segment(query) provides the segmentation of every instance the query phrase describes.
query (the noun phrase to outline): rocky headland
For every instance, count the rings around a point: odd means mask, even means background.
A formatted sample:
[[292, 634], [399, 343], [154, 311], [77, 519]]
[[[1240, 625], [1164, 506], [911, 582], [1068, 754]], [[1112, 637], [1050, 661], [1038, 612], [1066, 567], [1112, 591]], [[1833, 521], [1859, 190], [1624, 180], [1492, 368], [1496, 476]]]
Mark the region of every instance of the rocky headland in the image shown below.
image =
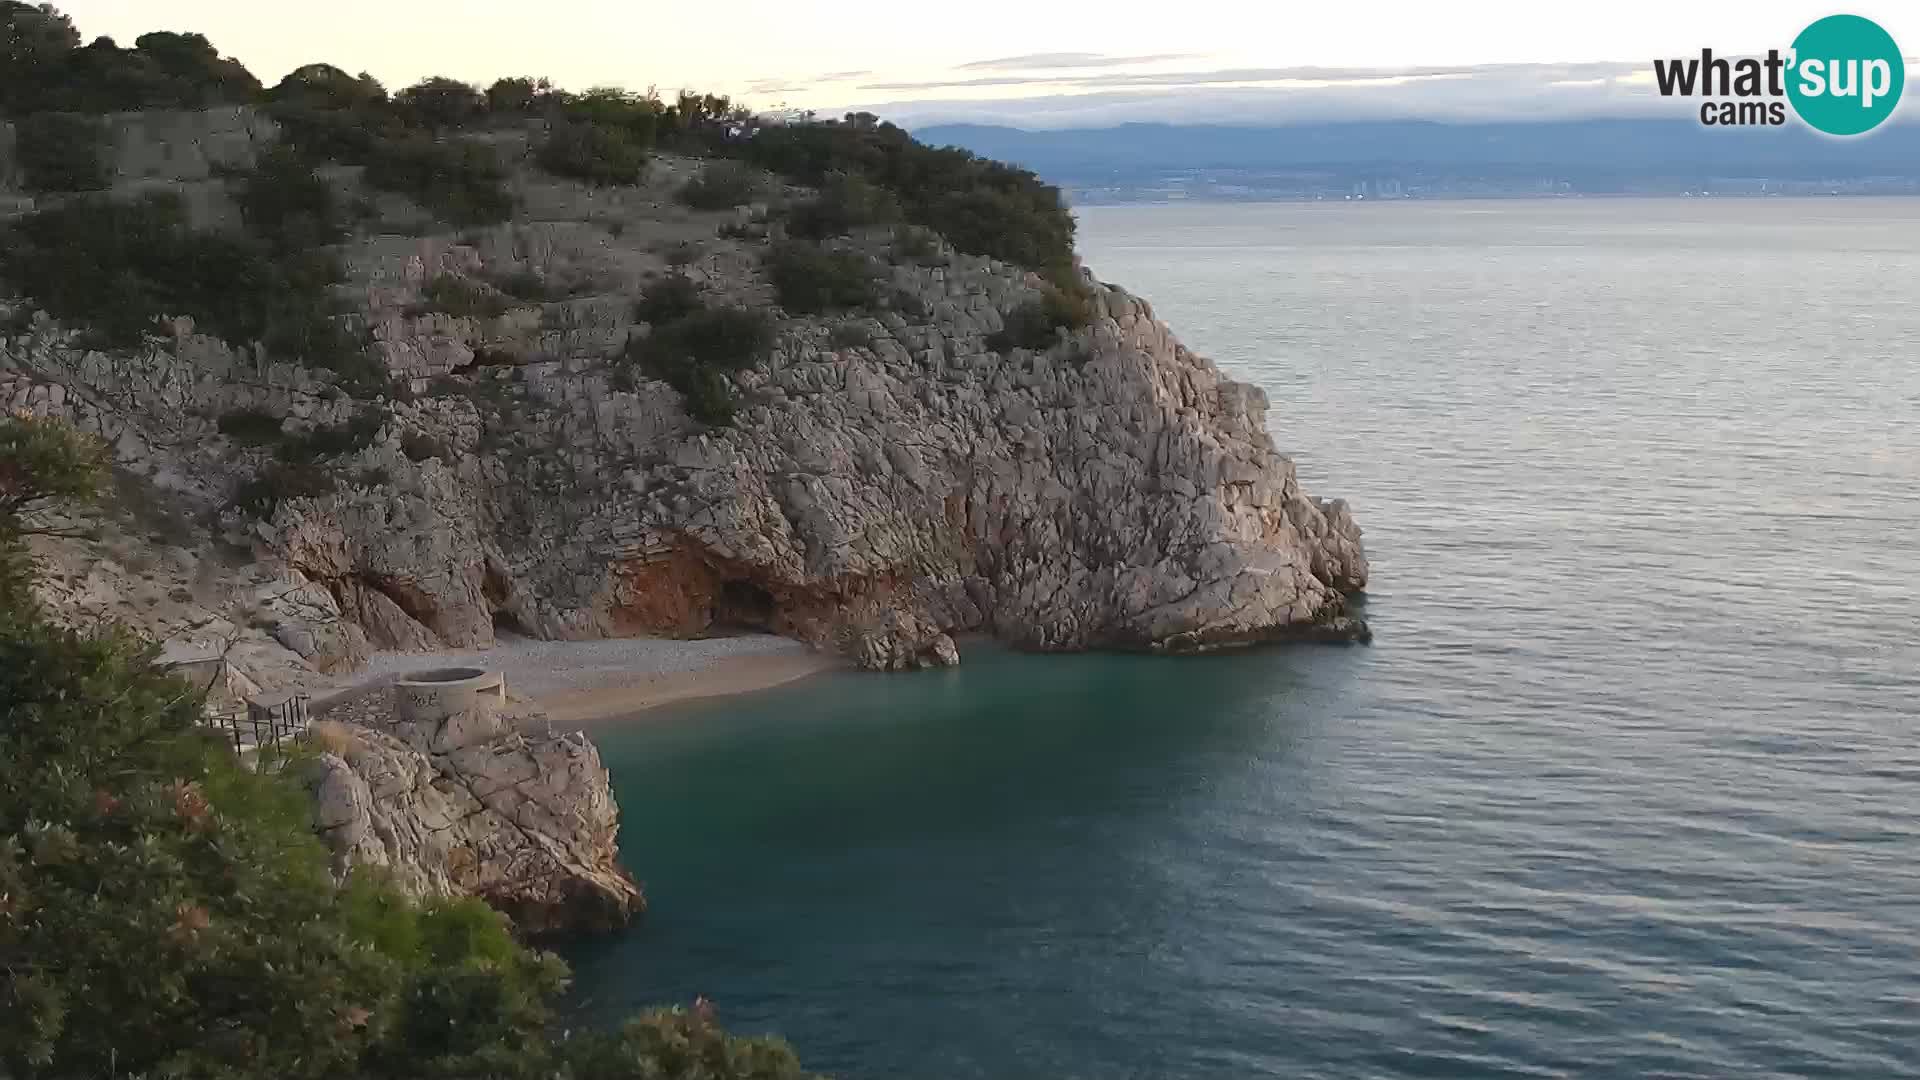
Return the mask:
[[[1025, 648], [1193, 651], [1266, 641], [1364, 639], [1346, 600], [1368, 580], [1359, 529], [1343, 502], [1309, 497], [1268, 432], [1268, 398], [1182, 345], [1146, 302], [1076, 266], [1052, 275], [958, 247], [928, 230], [858, 224], [813, 242], [819, 256], [863, 269], [871, 301], [806, 310], [787, 302], [768, 267], [792, 237], [784, 213], [814, 191], [766, 173], [739, 207], [700, 211], [676, 196], [715, 166], [699, 158], [658, 154], [636, 184], [588, 184], [541, 168], [542, 122], [529, 120], [466, 137], [498, 159], [514, 210], [501, 221], [456, 225], [340, 163], [316, 172], [363, 220], [329, 247], [344, 271], [330, 292], [378, 377], [353, 379], [179, 316], [153, 323], [133, 343], [104, 341], [85, 321], [51, 315], [26, 281], [7, 281], [0, 302], [0, 407], [67, 418], [113, 447], [128, 513], [92, 540], [44, 540], [45, 599], [73, 619], [116, 618], [161, 639], [219, 644], [244, 689], [319, 689], [349, 681], [373, 652], [488, 648], [500, 634], [567, 640], [771, 631], [878, 671], [959, 663], [955, 635], [983, 632]], [[535, 929], [616, 925], [640, 907], [639, 893], [615, 864], [613, 798], [592, 744], [524, 715], [453, 739], [375, 711], [334, 717], [313, 783], [317, 823], [344, 863], [382, 866], [415, 893], [482, 895]], [[262, 168], [289, 135], [264, 111], [241, 107], [123, 114], [105, 120], [109, 198], [175, 195], [195, 230], [249, 227], [236, 175]], [[670, 281], [710, 308], [759, 313], [773, 332], [751, 361], [726, 376], [731, 422], [697, 419], [685, 392], [628, 359], [659, 334], [646, 300]], [[26, 189], [11, 126], [0, 125], [0, 213], [22, 219], [76, 197]], [[1071, 322], [1011, 341], [1015, 321], [1066, 289], [1082, 307]]]

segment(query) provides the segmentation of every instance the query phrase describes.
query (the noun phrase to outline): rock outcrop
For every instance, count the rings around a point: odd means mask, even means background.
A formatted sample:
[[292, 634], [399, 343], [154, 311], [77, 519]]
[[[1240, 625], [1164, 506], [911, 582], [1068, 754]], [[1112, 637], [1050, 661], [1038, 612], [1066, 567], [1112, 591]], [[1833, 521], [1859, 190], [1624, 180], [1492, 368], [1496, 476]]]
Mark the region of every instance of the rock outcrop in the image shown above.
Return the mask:
[[[1043, 295], [1038, 275], [931, 241], [905, 254], [885, 230], [832, 242], [867, 259], [889, 299], [859, 314], [784, 317], [773, 353], [735, 379], [744, 401], [733, 428], [707, 429], [689, 419], [673, 389], [611, 364], [632, 338], [648, 333], [631, 300], [676, 266], [713, 301], [772, 309], [775, 295], [760, 264], [780, 226], [746, 229], [744, 213], [697, 213], [675, 203], [673, 190], [697, 166], [661, 157], [644, 186], [607, 191], [553, 178], [525, 165], [526, 132], [488, 136], [513, 161], [521, 219], [494, 227], [363, 236], [343, 248], [353, 300], [374, 351], [407, 390], [400, 400], [356, 401], [316, 374], [204, 337], [183, 321], [136, 355], [89, 352], [73, 330], [33, 319], [0, 349], [0, 404], [68, 415], [112, 440], [125, 466], [209, 515], [272, 456], [220, 438], [214, 421], [236, 409], [268, 412], [295, 434], [376, 409], [382, 421], [373, 443], [328, 463], [339, 480], [330, 494], [282, 500], [270, 523], [223, 512], [275, 567], [300, 576], [287, 606], [318, 613], [318, 631], [276, 614], [274, 638], [318, 667], [349, 667], [364, 648], [484, 647], [501, 625], [546, 638], [706, 634], [725, 627], [768, 628], [884, 670], [955, 662], [955, 634], [984, 631], [1027, 648], [1197, 650], [1272, 639], [1365, 637], [1344, 599], [1367, 582], [1359, 529], [1344, 504], [1307, 496], [1267, 431], [1268, 398], [1182, 346], [1145, 300], [1085, 276], [1093, 320], [1041, 350], [988, 347], [1010, 311]], [[205, 159], [249, 153], [272, 132], [245, 115], [208, 115]], [[499, 315], [431, 311], [429, 284], [450, 276], [497, 297]], [[498, 286], [538, 281], [541, 299], [518, 299]], [[116, 128], [123, 157], [153, 141]], [[196, 164], [171, 182], [215, 185]]]
[[352, 711], [354, 718], [323, 720], [315, 729], [322, 752], [309, 767], [315, 827], [335, 854], [341, 873], [352, 866], [377, 867], [412, 896], [475, 896], [509, 915], [523, 934], [608, 930], [625, 925], [645, 908], [640, 889], [617, 864], [618, 815], [607, 773], [593, 744], [579, 733], [553, 733], [542, 715], [523, 702], [500, 713], [468, 709], [427, 724], [399, 720], [382, 703]]

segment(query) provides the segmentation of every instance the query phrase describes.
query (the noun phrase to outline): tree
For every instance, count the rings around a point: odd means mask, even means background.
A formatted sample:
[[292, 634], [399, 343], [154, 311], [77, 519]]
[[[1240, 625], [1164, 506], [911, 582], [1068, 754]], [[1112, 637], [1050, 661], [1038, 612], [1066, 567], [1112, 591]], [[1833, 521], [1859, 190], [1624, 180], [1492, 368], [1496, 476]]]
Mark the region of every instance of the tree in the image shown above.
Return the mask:
[[329, 64], [317, 63], [303, 66], [290, 72], [268, 94], [273, 102], [334, 109], [360, 109], [387, 103], [387, 93], [378, 81], [364, 73], [357, 77]]
[[541, 168], [556, 175], [576, 178], [598, 186], [636, 185], [643, 176], [649, 160], [647, 152], [632, 136], [627, 128], [586, 121], [561, 121], [555, 125], [538, 151], [537, 160]]
[[81, 38], [71, 19], [49, 4], [34, 5], [13, 0], [0, 0], [0, 111], [25, 112], [23, 105], [49, 77], [54, 68], [66, 59], [67, 54], [79, 47]]
[[56, 420], [20, 415], [0, 420], [0, 543], [35, 531], [31, 519], [59, 503], [82, 501], [95, 497], [108, 475], [108, 458], [103, 444]]
[[492, 113], [506, 115], [535, 113], [551, 102], [563, 100], [565, 95], [557, 91], [550, 79], [543, 77], [500, 78], [485, 91], [487, 109]]
[[486, 110], [486, 99], [472, 85], [447, 77], [436, 76], [426, 79], [403, 90], [395, 98], [396, 104], [416, 123], [436, 131], [463, 128]]

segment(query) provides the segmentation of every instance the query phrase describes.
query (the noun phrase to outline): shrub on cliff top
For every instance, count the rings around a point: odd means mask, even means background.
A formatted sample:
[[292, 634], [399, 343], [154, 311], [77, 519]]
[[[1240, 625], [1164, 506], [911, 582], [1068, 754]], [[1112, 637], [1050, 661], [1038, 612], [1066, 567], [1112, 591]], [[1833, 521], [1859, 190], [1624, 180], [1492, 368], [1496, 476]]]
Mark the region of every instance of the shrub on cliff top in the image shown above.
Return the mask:
[[28, 190], [48, 192], [97, 191], [109, 186], [110, 179], [104, 157], [105, 130], [99, 118], [76, 114], [48, 112], [25, 117], [16, 127], [15, 155], [23, 172]]
[[699, 311], [704, 306], [699, 285], [683, 273], [671, 273], [649, 285], [634, 306], [635, 318], [656, 327]]
[[823, 187], [834, 172], [859, 177], [896, 195], [906, 221], [939, 231], [960, 251], [988, 255], [1040, 271], [1062, 285], [1071, 285], [1074, 221], [1054, 186], [1041, 182], [1033, 173], [956, 148], [932, 148], [918, 142], [903, 130], [868, 114], [851, 114], [841, 121], [762, 128], [742, 151], [752, 161], [804, 184]]
[[824, 180], [817, 197], [794, 207], [788, 214], [790, 227], [794, 235], [817, 239], [848, 234], [858, 228], [902, 221], [903, 210], [898, 199], [892, 193], [860, 176], [835, 171]]
[[752, 201], [758, 192], [761, 181], [754, 170], [736, 161], [721, 160], [706, 164], [699, 176], [685, 184], [679, 193], [680, 200], [691, 208], [712, 211], [727, 210]]
[[161, 316], [192, 316], [198, 330], [241, 345], [261, 342], [275, 358], [335, 370], [350, 386], [377, 387], [385, 378], [335, 320], [336, 304], [330, 290], [341, 274], [336, 260], [322, 252], [277, 252], [256, 236], [190, 228], [179, 197], [165, 192], [129, 202], [101, 199], [80, 200], [11, 221], [0, 247], [0, 273], [52, 315], [70, 323], [94, 327], [113, 345], [130, 346], [157, 329], [154, 321]]
[[563, 121], [555, 125], [539, 149], [536, 159], [541, 168], [552, 174], [581, 180], [597, 186], [618, 186], [638, 184], [644, 176], [649, 161], [646, 149], [624, 129], [591, 121]]
[[869, 260], [855, 252], [829, 251], [807, 242], [790, 242], [776, 247], [768, 258], [766, 270], [775, 287], [780, 304], [791, 314], [819, 314], [834, 310], [862, 308], [874, 304], [877, 290], [873, 268]]
[[511, 216], [515, 202], [505, 187], [505, 173], [491, 148], [471, 143], [412, 136], [376, 142], [368, 151], [364, 179], [371, 186], [408, 195], [442, 219], [455, 225], [496, 224]]

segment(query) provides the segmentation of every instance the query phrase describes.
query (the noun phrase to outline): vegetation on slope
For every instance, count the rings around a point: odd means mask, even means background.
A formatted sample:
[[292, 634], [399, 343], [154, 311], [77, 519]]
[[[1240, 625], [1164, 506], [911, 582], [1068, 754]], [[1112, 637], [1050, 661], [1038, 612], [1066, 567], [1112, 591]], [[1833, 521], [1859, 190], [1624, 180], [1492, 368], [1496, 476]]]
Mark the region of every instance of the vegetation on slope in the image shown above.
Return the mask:
[[501, 917], [472, 900], [415, 904], [370, 875], [335, 884], [325, 851], [310, 830], [299, 754], [249, 770], [200, 723], [201, 690], [153, 667], [151, 648], [116, 630], [73, 631], [53, 625], [34, 599], [24, 536], [41, 525], [43, 511], [96, 492], [107, 475], [105, 448], [56, 421], [0, 419], [0, 758], [9, 764], [0, 774], [0, 1075], [26, 1080], [115, 1076], [219, 1078], [434, 1077], [569, 1080], [628, 1077], [691, 1080], [782, 1080], [803, 1075], [791, 1052], [776, 1040], [731, 1038], [701, 1008], [646, 1013], [614, 1032], [557, 1035], [551, 1010], [567, 979], [564, 964], [514, 942]]

